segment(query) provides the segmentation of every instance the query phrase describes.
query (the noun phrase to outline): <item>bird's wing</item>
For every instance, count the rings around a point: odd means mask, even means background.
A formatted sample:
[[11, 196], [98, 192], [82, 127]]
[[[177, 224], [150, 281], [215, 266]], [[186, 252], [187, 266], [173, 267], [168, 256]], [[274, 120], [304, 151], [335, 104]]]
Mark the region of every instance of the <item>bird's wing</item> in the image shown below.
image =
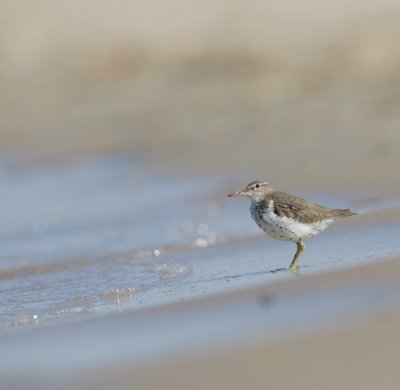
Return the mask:
[[303, 223], [313, 223], [323, 219], [335, 217], [334, 210], [318, 205], [293, 195], [279, 191], [274, 191], [266, 201], [273, 200], [274, 204], [274, 213], [279, 216], [283, 217], [284, 216], [295, 219]]

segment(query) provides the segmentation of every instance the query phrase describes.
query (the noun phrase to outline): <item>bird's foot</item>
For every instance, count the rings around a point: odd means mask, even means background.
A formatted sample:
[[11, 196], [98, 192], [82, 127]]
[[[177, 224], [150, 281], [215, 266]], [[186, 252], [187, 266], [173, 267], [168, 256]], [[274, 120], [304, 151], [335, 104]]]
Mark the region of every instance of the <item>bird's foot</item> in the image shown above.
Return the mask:
[[286, 271], [289, 269], [287, 268], [277, 268], [279, 269], [272, 270], [269, 272], [274, 273], [282, 271]]
[[295, 274], [299, 274], [299, 267], [297, 266], [291, 266], [293, 267], [283, 268], [279, 268], [271, 271], [269, 272], [274, 273], [282, 271], [289, 271]]

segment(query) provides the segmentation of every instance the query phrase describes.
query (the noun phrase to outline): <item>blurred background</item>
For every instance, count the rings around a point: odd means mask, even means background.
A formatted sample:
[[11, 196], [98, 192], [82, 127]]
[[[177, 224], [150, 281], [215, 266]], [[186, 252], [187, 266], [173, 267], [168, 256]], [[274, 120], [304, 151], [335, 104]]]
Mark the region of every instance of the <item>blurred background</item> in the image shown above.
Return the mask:
[[3, 1], [0, 19], [0, 111], [0, 148], [3, 153], [28, 153], [32, 156], [63, 157], [127, 151], [148, 160], [192, 173], [207, 172], [243, 172], [246, 177], [268, 179], [278, 185], [294, 188], [350, 186], [367, 187], [381, 185], [390, 186], [400, 161], [399, 103], [400, 99], [400, 4], [394, 0], [378, 0], [321, 2], [317, 0], [291, 1], [228, 1], [172, 0], [165, 2], [152, 0], [87, 2], [81, 1]]

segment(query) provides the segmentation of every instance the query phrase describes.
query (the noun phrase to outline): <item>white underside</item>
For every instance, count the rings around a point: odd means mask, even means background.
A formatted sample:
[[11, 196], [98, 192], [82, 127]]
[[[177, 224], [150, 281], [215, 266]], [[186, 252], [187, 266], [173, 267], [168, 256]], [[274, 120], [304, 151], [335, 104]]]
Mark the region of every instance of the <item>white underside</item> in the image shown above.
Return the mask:
[[257, 212], [257, 204], [254, 202], [251, 207], [251, 213], [254, 220], [261, 229], [274, 238], [280, 240], [297, 242], [307, 240], [317, 235], [334, 222], [334, 218], [325, 219], [321, 221], [310, 224], [306, 224], [298, 221], [292, 218], [284, 217], [280, 217], [274, 213], [273, 201], [271, 200], [268, 208], [265, 212], [261, 214]]

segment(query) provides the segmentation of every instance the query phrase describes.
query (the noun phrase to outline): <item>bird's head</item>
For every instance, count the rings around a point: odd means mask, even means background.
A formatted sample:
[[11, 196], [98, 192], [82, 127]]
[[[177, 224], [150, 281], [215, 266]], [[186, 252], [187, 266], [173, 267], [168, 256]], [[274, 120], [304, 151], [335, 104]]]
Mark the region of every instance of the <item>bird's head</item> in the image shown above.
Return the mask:
[[253, 181], [248, 184], [244, 189], [228, 194], [228, 197], [239, 196], [245, 196], [257, 202], [261, 201], [270, 191], [271, 193], [271, 188], [267, 182], [264, 182], [256, 180], [258, 181]]

